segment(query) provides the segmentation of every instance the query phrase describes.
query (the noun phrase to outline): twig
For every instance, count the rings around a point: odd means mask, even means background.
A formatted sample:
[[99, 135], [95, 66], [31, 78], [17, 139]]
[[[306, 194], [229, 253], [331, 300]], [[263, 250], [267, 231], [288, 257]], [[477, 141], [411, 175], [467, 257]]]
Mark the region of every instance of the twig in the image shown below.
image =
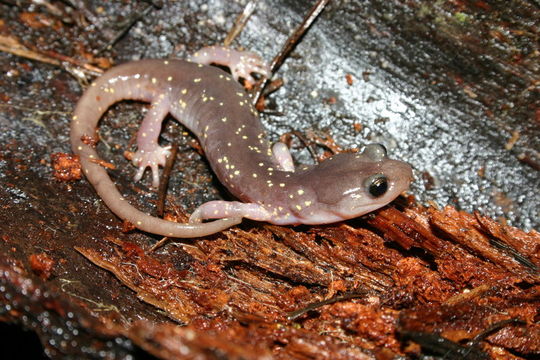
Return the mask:
[[103, 70], [90, 64], [84, 63], [72, 58], [59, 54], [53, 52], [49, 52], [46, 54], [39, 53], [28, 48], [21, 44], [17, 39], [0, 35], [0, 51], [6, 52], [15, 55], [25, 58], [38, 61], [60, 67], [65, 68], [65, 62], [80, 67], [88, 75], [97, 76], [103, 73]]
[[503, 320], [490, 325], [489, 327], [477, 335], [470, 341], [468, 345], [468, 349], [463, 353], [463, 358], [467, 358], [468, 356], [475, 347], [488, 336], [494, 332], [499, 330], [507, 325], [514, 323], [515, 324], [525, 325], [526, 322], [518, 318], [510, 318], [512, 319]]
[[254, 11], [259, 0], [250, 0], [245, 7], [242, 13], [236, 18], [233, 26], [227, 35], [223, 43], [224, 46], [228, 47], [240, 33], [246, 25], [248, 20]]
[[494, 332], [506, 326], [506, 325], [513, 324], [525, 325], [527, 323], [526, 322], [518, 318], [510, 318], [512, 319], [503, 320], [492, 324], [486, 329], [474, 337], [471, 342], [471, 346], [477, 344], [482, 341], [488, 336]]
[[110, 49], [133, 27], [135, 23], [136, 23], [150, 12], [150, 10], [155, 6], [152, 4], [150, 4], [142, 11], [136, 14], [127, 20], [126, 24], [121, 28], [107, 44], [97, 51], [97, 54], [99, 54], [106, 50]]
[[[303, 21], [295, 30], [288, 39], [282, 48], [274, 58], [270, 65], [270, 73], [272, 74], [276, 72], [290, 52], [294, 49], [300, 39], [307, 31], [318, 16], [323, 10], [330, 0], [319, 0], [312, 8]], [[269, 78], [265, 78], [253, 88], [251, 92], [252, 96], [252, 103], [256, 105], [265, 87], [269, 80]]]
[[164, 167], [160, 181], [158, 192], [157, 213], [158, 217], [162, 218], [164, 214], [164, 210], [166, 194], [167, 189], [170, 176], [176, 157], [178, 150], [178, 145], [175, 141], [171, 146], [171, 151], [169, 157], [168, 157]]
[[168, 237], [163, 237], [163, 238], [153, 245], [148, 251], [148, 253], [154, 252], [156, 250], [162, 246], [171, 239]]

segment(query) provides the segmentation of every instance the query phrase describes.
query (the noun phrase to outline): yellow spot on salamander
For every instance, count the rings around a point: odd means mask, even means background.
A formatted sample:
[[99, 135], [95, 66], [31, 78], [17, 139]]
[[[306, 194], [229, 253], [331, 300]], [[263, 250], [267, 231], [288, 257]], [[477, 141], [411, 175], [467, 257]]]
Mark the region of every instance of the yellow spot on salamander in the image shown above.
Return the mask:
[[284, 183], [280, 183], [279, 186], [283, 188], [284, 186], [285, 188], [285, 184]]
[[151, 80], [152, 84], [156, 84], [157, 80], [156, 78], [152, 78]]
[[187, 89], [185, 88], [180, 92], [185, 95], [187, 93]]
[[201, 82], [202, 79], [200, 78], [196, 78], [192, 81], [195, 83], [197, 83]]
[[304, 190], [303, 189], [300, 189], [296, 192], [300, 195], [303, 195], [304, 194]]
[[223, 117], [221, 120], [222, 122], [226, 122], [227, 121], [227, 117]]
[[174, 77], [170, 76], [167, 78], [167, 82], [168, 80], [169, 82], [173, 80], [173, 78]]
[[295, 205], [296, 209], [301, 210], [302, 210], [302, 207], [299, 205]]

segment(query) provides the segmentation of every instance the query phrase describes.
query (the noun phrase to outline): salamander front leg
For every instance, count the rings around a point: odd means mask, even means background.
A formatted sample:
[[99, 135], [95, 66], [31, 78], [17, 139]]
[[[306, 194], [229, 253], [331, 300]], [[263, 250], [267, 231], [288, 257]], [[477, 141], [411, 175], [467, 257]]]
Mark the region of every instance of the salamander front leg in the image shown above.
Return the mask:
[[288, 148], [283, 142], [278, 142], [273, 145], [272, 150], [273, 156], [277, 163], [281, 166], [282, 170], [289, 172], [294, 172], [294, 165], [292, 157]]
[[152, 186], [157, 188], [159, 185], [159, 166], [164, 166], [167, 158], [170, 154], [170, 147], [161, 147], [158, 143], [158, 138], [160, 133], [163, 120], [168, 113], [169, 107], [169, 103], [161, 99], [160, 101], [154, 102], [142, 122], [137, 135], [137, 150], [132, 159], [132, 163], [139, 168], [134, 178], [135, 181], [139, 181], [142, 177], [146, 168], [150, 167], [152, 174]]
[[235, 201], [231, 202], [225, 201], [210, 201], [200, 206], [194, 211], [189, 220], [190, 223], [199, 223], [207, 219], [218, 219], [236, 217], [243, 217], [258, 221], [270, 221], [272, 214], [259, 204], [251, 203], [244, 203]]

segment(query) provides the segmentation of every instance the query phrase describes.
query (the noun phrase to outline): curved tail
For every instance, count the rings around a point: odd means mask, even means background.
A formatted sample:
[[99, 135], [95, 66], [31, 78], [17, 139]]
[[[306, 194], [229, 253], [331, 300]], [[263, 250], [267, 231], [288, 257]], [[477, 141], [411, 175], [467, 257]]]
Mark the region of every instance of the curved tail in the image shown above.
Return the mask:
[[95, 149], [95, 135], [98, 122], [108, 107], [117, 102], [126, 99], [139, 100], [148, 102], [152, 101], [152, 83], [148, 79], [135, 75], [141, 69], [132, 63], [116, 67], [98, 79], [83, 95], [77, 104], [71, 124], [71, 132], [70, 136], [73, 152], [79, 156], [83, 171], [86, 177], [112, 212], [122, 219], [130, 222], [138, 229], [151, 233], [170, 237], [185, 238], [207, 236], [224, 230], [241, 222], [242, 218], [229, 218], [201, 224], [183, 224], [156, 218], [136, 209], [126, 201], [109, 176], [105, 168], [99, 164], [100, 159]]

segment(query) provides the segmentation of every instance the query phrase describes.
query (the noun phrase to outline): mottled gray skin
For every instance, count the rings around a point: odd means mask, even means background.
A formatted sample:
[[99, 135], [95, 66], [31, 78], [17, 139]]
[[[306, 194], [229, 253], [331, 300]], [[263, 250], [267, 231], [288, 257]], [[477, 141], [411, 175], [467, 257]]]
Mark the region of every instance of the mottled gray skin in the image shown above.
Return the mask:
[[[78, 154], [85, 174], [107, 206], [118, 216], [132, 223], [141, 230], [172, 237], [190, 237], [203, 236], [220, 231], [240, 222], [242, 217], [279, 224], [316, 224], [329, 223], [359, 216], [387, 204], [408, 187], [412, 177], [410, 166], [403, 162], [388, 159], [379, 146], [367, 147], [363, 154], [347, 153], [337, 155], [317, 166], [294, 168], [286, 147], [280, 144], [272, 149], [249, 97], [240, 84], [219, 68], [178, 60], [144, 60], [115, 67], [98, 79], [84, 94], [76, 108], [71, 126], [71, 139], [73, 151]], [[93, 146], [85, 138], [94, 136], [100, 118], [109, 106], [123, 99], [137, 100], [152, 103], [139, 131], [137, 140], [138, 150], [132, 162], [140, 168], [135, 179], [140, 179], [145, 168], [152, 167], [155, 186], [158, 181], [158, 165], [163, 165], [169, 151], [157, 145], [162, 120], [169, 113], [188, 128], [197, 137], [216, 176], [240, 202], [214, 201], [204, 204], [194, 212], [189, 224], [176, 223], [152, 217], [135, 209], [125, 201], [104, 169], [93, 160], [99, 158]], [[387, 179], [388, 189], [383, 195], [375, 197], [368, 192], [369, 182], [375, 173]], [[221, 220], [204, 223], [200, 220], [212, 218]]]

